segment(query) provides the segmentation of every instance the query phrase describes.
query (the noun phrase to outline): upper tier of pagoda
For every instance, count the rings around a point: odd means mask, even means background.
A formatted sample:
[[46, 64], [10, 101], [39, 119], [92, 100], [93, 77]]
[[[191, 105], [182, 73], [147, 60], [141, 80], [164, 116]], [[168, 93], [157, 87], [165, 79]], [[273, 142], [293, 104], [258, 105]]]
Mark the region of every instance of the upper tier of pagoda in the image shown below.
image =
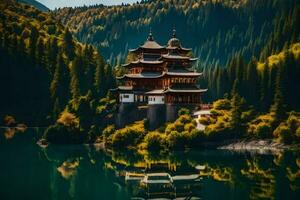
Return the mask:
[[181, 45], [180, 41], [176, 36], [176, 31], [177, 30], [173, 29], [173, 37], [169, 40], [166, 48], [169, 52], [172, 51], [176, 51], [180, 54], [186, 54], [188, 53], [193, 50], [190, 48], [183, 48]]
[[139, 46], [138, 48], [129, 50], [130, 52], [135, 53], [148, 53], [146, 52], [153, 53], [159, 53], [163, 51], [165, 51], [166, 48], [163, 46], [162, 46], [155, 41], [153, 35], [151, 29], [148, 37], [146, 41], [143, 45]]
[[167, 46], [162, 46], [155, 41], [151, 30], [147, 39], [144, 44], [139, 46], [138, 48], [129, 50], [130, 53], [140, 54], [141, 53], [145, 54], [150, 53], [155, 53], [166, 54], [172, 52], [174, 53], [175, 52], [179, 53], [181, 55], [185, 55], [189, 53], [193, 49], [189, 48], [186, 48], [182, 47], [180, 41], [176, 36], [176, 31], [174, 28], [172, 38], [168, 41]]
[[192, 58], [188, 55], [191, 51], [191, 49], [185, 48], [182, 47], [180, 41], [176, 36], [176, 32], [177, 31], [173, 30], [173, 36], [168, 42], [166, 47], [159, 44], [155, 41], [151, 31], [150, 32], [146, 42], [140, 46], [136, 49], [130, 50], [130, 53], [132, 53], [135, 60], [129, 63], [122, 65], [122, 66], [128, 68], [126, 69], [139, 68], [149, 69], [153, 68], [162, 67], [161, 71], [170, 67], [175, 66], [179, 63], [181, 67], [186, 68], [190, 67], [193, 62], [197, 60], [197, 58]]

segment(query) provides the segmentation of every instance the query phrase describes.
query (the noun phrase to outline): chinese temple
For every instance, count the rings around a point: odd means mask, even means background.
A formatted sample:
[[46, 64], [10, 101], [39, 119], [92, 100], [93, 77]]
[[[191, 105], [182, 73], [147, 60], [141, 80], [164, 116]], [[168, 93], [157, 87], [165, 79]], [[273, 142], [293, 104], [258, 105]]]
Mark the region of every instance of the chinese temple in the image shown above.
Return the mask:
[[[197, 80], [202, 74], [193, 70], [193, 66], [197, 58], [193, 58], [190, 56], [192, 53], [192, 49], [182, 47], [180, 40], [176, 36], [176, 31], [174, 28], [172, 37], [168, 42], [166, 46], [162, 46], [155, 41], [151, 31], [150, 32], [148, 37], [144, 44], [135, 49], [130, 50], [132, 61], [122, 66], [126, 69], [127, 73], [122, 76], [117, 78], [121, 84], [116, 90], [118, 95], [118, 100], [120, 104], [142, 104], [150, 106], [153, 105], [172, 105], [185, 107], [188, 106], [197, 106], [201, 104], [201, 95], [208, 90], [204, 89], [200, 89], [197, 84]], [[167, 117], [167, 121], [174, 117]]]
[[135, 60], [122, 66], [127, 69], [128, 73], [118, 78], [124, 84], [118, 87], [120, 103], [132, 103], [165, 104], [201, 104], [201, 94], [207, 90], [200, 89], [196, 84], [197, 80], [202, 74], [191, 69], [193, 64], [198, 58], [192, 58], [188, 55], [191, 53], [191, 49], [183, 48], [181, 45], [180, 40], [176, 38], [176, 32], [174, 29], [173, 36], [168, 42], [166, 47], [160, 45], [154, 40], [151, 31], [146, 42], [141, 46], [136, 49], [130, 50]]

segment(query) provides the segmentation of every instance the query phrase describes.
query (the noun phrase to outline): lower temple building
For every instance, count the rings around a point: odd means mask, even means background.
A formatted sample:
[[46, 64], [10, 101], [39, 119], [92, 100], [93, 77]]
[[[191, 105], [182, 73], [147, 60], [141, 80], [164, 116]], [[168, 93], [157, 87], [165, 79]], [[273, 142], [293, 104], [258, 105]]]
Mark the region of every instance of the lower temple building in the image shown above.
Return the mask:
[[201, 102], [201, 95], [208, 89], [201, 89], [197, 84], [197, 80], [202, 74], [192, 69], [194, 63], [197, 59], [190, 56], [192, 50], [181, 46], [180, 40], [176, 36], [176, 31], [173, 29], [173, 36], [168, 42], [166, 46], [159, 45], [154, 39], [151, 31], [145, 43], [137, 48], [129, 51], [132, 61], [122, 66], [126, 69], [126, 74], [117, 78], [119, 82], [119, 87], [113, 90], [117, 95], [119, 106], [119, 110], [116, 121], [117, 126], [121, 127], [127, 124], [140, 119], [147, 118], [149, 122], [150, 127], [155, 128], [165, 122], [175, 120], [179, 109], [184, 107], [191, 110], [200, 106]]

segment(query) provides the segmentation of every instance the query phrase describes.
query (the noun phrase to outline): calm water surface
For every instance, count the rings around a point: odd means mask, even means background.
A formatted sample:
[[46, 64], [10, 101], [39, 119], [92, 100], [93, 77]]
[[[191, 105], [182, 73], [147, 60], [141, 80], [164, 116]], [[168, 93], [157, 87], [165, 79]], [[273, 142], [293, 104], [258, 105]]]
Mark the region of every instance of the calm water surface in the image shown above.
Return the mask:
[[[0, 200], [18, 199], [43, 200], [51, 199], [55, 200], [82, 199], [96, 200], [164, 198], [175, 199], [204, 199], [208, 200], [219, 199], [284, 199], [293, 200], [300, 199], [300, 154], [296, 152], [274, 153], [263, 152], [257, 153], [234, 153], [226, 151], [214, 150], [183, 152], [161, 155], [147, 155], [143, 156], [135, 154], [129, 151], [121, 153], [115, 152], [106, 153], [94, 147], [82, 146], [51, 146], [46, 149], [40, 148], [36, 143], [38, 132], [32, 130], [22, 133], [10, 135], [2, 130], [0, 138]], [[168, 172], [171, 176], [182, 175], [200, 174], [204, 178], [199, 182], [180, 182], [175, 189], [169, 192], [160, 188], [154, 192], [147, 193], [146, 189], [138, 182], [125, 182], [125, 176], [126, 172], [142, 174], [157, 172]], [[206, 169], [199, 172], [196, 168], [204, 165]]]

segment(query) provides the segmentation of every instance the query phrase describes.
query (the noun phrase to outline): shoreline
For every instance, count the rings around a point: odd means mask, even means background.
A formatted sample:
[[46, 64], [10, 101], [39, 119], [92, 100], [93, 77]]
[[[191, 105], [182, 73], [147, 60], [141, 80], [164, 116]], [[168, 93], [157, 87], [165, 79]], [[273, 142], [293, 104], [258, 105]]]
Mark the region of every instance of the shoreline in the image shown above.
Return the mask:
[[278, 153], [280, 152], [293, 150], [295, 151], [300, 150], [300, 144], [286, 144], [280, 143], [271, 139], [243, 139], [239, 140], [236, 140], [228, 141], [218, 146], [217, 145], [217, 149], [223, 150], [227, 150], [237, 152], [248, 152], [267, 153]]
[[[238, 139], [236, 140], [229, 140], [221, 142], [207, 142], [203, 143], [196, 148], [189, 148], [189, 150], [210, 150], [208, 149], [215, 150], [225, 150], [235, 152], [239, 152], [243, 153], [244, 152], [264, 154], [273, 153], [279, 153], [285, 151], [300, 151], [300, 144], [285, 144], [277, 142], [271, 139]], [[79, 145], [83, 145], [94, 146], [96, 149], [104, 151], [109, 151], [112, 149], [108, 147], [107, 147], [104, 142], [97, 142], [99, 143], [83, 144], [77, 144]], [[40, 147], [45, 148], [45, 144], [41, 145], [40, 141], [43, 139], [40, 139], [37, 143]], [[185, 152], [186, 149], [181, 150]], [[48, 145], [46, 145], [47, 149]], [[177, 151], [179, 150], [174, 150]]]

